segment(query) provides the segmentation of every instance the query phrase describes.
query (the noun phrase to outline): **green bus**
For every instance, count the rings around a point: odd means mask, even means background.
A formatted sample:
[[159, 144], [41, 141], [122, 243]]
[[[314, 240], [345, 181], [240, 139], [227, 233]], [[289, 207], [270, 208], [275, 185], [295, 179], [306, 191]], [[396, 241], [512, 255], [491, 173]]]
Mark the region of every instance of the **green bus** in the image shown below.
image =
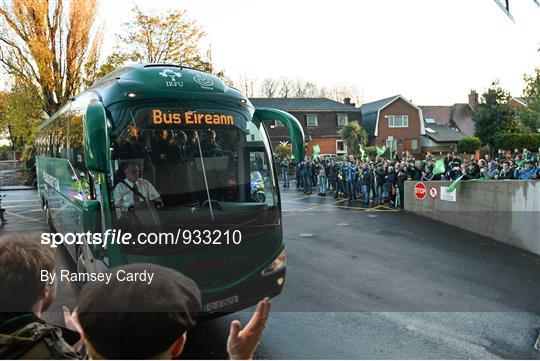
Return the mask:
[[[282, 226], [280, 196], [272, 149], [264, 122], [278, 120], [288, 128], [296, 161], [304, 158], [304, 133], [298, 120], [288, 113], [275, 109], [255, 108], [244, 95], [215, 76], [182, 66], [165, 64], [136, 64], [109, 73], [85, 91], [73, 98], [38, 128], [36, 166], [39, 195], [49, 227], [60, 235], [79, 235], [78, 241], [70, 242], [66, 236], [64, 245], [78, 272], [92, 274], [119, 265], [140, 262], [157, 264], [178, 270], [195, 280], [200, 287], [206, 312], [230, 312], [249, 307], [265, 296], [274, 297], [280, 293], [284, 284], [286, 262]], [[132, 235], [131, 242], [114, 242], [119, 233]], [[107, 244], [92, 241], [97, 235], [108, 240]]]

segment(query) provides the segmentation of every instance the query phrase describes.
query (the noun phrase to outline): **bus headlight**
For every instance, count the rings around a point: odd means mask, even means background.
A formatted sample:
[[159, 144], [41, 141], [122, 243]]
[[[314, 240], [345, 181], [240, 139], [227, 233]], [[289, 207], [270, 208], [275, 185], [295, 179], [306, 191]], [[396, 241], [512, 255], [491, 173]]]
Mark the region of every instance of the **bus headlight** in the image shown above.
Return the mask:
[[268, 276], [275, 273], [276, 272], [281, 270], [286, 267], [286, 252], [284, 248], [283, 250], [275, 260], [273, 261], [261, 272], [262, 276]]

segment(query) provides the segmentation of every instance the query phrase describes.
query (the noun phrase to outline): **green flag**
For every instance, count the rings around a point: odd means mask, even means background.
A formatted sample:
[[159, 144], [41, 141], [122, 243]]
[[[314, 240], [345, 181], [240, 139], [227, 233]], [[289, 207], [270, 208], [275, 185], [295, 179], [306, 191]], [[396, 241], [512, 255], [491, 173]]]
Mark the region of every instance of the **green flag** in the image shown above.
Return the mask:
[[359, 145], [359, 149], [362, 157], [363, 159], [365, 155], [365, 151], [362, 145]]
[[[456, 188], [458, 184], [462, 181], [463, 175], [459, 177], [450, 185], [450, 186], [447, 190], [447, 192], [453, 192]], [[480, 181], [485, 181], [487, 180], [483, 177], [476, 179], [470, 179], [465, 181], [471, 183], [473, 182]]]
[[461, 175], [453, 182], [447, 190], [447, 192], [453, 192], [456, 188], [459, 183], [463, 177], [465, 175]]
[[383, 146], [379, 148], [380, 147], [376, 146], [376, 151], [378, 156], [382, 156], [385, 152], [386, 150], [386, 146], [383, 145]]
[[313, 155], [314, 159], [318, 157], [318, 155], [320, 152], [320, 148], [318, 144], [315, 144], [313, 147], [313, 153], [314, 151]]
[[445, 173], [446, 169], [445, 170], [444, 160], [442, 159], [438, 160], [437, 160], [433, 169], [433, 175]]

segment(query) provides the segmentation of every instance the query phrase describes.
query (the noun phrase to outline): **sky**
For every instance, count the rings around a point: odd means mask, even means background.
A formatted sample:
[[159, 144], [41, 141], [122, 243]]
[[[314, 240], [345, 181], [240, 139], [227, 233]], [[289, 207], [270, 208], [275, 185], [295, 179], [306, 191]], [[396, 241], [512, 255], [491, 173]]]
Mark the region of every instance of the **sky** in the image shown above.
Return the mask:
[[114, 47], [114, 35], [122, 30], [122, 26], [131, 16], [130, 8], [136, 3], [143, 9], [160, 13], [172, 9], [186, 9], [190, 17], [204, 29], [207, 35], [202, 45], [204, 52], [211, 43], [213, 61], [216, 68], [225, 70], [227, 76], [234, 80], [244, 76], [258, 79], [287, 77], [308, 80], [324, 86], [349, 85], [359, 89], [365, 102], [400, 94], [420, 105], [444, 105], [467, 101], [467, 95], [471, 89], [485, 90], [495, 78], [515, 96], [520, 96], [523, 88], [523, 74], [533, 72], [540, 62], [540, 7], [531, 0], [512, 0], [511, 5], [515, 22], [511, 21], [493, 0], [252, 0], [102, 0], [99, 21], [105, 22], [106, 32], [103, 54], [108, 54]]

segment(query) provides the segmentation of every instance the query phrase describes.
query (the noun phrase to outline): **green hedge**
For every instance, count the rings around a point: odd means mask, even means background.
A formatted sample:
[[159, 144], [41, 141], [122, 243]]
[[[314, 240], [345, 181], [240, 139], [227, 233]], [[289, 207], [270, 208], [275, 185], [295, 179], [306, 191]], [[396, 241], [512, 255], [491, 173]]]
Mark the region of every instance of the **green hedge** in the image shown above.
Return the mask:
[[506, 134], [500, 134], [495, 137], [494, 141], [494, 145], [496, 149], [504, 149], [509, 150], [526, 148], [533, 151], [537, 150], [540, 146], [540, 133], [518, 133], [516, 134], [508, 133]]
[[461, 153], [474, 154], [476, 150], [480, 148], [481, 144], [481, 140], [477, 137], [470, 136], [472, 137], [465, 137], [460, 140], [457, 145], [458, 152]]

